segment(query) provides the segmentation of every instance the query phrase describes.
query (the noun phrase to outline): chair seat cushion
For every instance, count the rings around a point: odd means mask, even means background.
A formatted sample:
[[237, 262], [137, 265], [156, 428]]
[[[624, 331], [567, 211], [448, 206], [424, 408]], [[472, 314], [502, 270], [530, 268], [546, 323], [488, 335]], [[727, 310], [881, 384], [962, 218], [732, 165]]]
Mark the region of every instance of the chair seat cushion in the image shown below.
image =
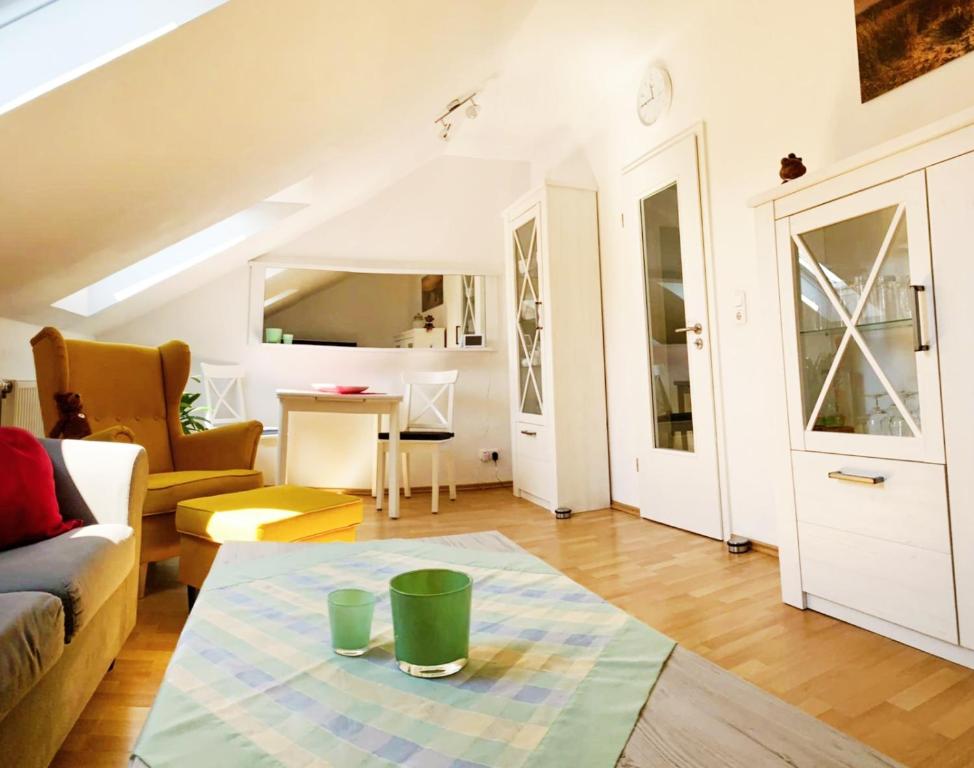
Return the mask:
[[203, 470], [164, 472], [149, 475], [147, 496], [143, 508], [143, 515], [150, 515], [172, 513], [183, 500], [249, 490], [263, 486], [263, 476], [259, 470], [237, 469], [239, 470]]
[[[410, 431], [400, 431], [400, 440], [407, 441], [443, 441], [452, 439], [455, 436], [453, 432], [439, 431], [427, 431], [414, 430]], [[378, 440], [389, 440], [389, 432], [378, 432]]]
[[0, 595], [0, 721], [4, 718], [58, 660], [64, 649], [64, 614], [61, 602], [54, 596], [41, 592], [28, 591]]
[[359, 524], [363, 520], [362, 501], [358, 498], [316, 489], [290, 485], [267, 487], [249, 491], [184, 501], [179, 504], [176, 514], [176, 528], [180, 533], [223, 543], [227, 541], [270, 541], [287, 542], [313, 538], [327, 532]]
[[4, 552], [0, 560], [0, 594], [27, 591], [45, 592], [60, 599], [64, 610], [64, 642], [70, 642], [74, 635], [89, 621], [132, 571], [138, 559], [133, 528], [120, 524], [96, 524], [82, 527], [53, 538]]

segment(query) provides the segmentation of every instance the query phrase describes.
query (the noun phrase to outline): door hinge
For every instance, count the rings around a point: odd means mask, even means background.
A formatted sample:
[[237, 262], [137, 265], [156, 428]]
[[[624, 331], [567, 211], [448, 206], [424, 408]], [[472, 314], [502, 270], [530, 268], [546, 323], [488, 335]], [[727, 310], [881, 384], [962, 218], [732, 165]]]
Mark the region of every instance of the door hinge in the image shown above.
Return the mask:
[[625, 220], [624, 213], [620, 213], [621, 225], [624, 229], [625, 225]]
[[636, 471], [639, 472], [640, 468], [639, 462], [639, 458], [638, 457], [635, 459], [635, 463]]

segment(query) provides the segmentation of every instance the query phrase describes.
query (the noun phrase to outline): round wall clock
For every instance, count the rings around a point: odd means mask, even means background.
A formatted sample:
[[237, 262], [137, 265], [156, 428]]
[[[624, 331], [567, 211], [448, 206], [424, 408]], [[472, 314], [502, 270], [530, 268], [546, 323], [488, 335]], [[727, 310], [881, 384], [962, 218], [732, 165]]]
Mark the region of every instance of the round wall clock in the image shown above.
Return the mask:
[[642, 123], [648, 126], [653, 124], [666, 110], [670, 104], [672, 93], [672, 87], [669, 74], [665, 68], [657, 65], [652, 65], [646, 71], [641, 81], [637, 95], [637, 112]]

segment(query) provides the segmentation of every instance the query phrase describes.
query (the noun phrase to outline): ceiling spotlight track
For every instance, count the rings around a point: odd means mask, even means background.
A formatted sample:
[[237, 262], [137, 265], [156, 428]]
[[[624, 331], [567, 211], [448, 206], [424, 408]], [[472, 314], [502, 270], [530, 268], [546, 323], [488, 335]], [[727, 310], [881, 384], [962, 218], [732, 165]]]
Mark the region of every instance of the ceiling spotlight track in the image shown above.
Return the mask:
[[463, 115], [468, 119], [476, 119], [480, 112], [480, 105], [474, 100], [478, 92], [473, 92], [466, 96], [454, 99], [447, 104], [442, 114], [433, 121], [440, 129], [439, 135], [442, 140], [448, 141], [456, 120], [458, 111], [466, 105]]

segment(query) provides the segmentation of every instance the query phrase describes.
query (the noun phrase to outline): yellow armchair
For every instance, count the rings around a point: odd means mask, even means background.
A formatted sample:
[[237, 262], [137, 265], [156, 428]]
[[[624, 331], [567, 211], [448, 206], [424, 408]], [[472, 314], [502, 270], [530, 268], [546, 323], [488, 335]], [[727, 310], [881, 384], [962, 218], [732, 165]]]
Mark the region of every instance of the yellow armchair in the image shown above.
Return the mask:
[[158, 348], [64, 338], [59, 331], [48, 326], [31, 339], [44, 429], [49, 433], [59, 418], [54, 396], [58, 392], [80, 393], [93, 434], [87, 439], [137, 443], [145, 448], [149, 464], [148, 492], [142, 509], [143, 521], [140, 564], [140, 596], [144, 591], [147, 564], [179, 555], [179, 539], [175, 527], [175, 508], [183, 500], [262, 487], [263, 477], [253, 466], [263, 425], [254, 420], [184, 436], [179, 418], [179, 401], [190, 373], [190, 349], [184, 342], [170, 341]]
[[88, 440], [102, 442], [113, 442], [127, 444], [133, 444], [135, 441], [133, 432], [125, 426], [114, 426], [95, 432], [83, 439]]

